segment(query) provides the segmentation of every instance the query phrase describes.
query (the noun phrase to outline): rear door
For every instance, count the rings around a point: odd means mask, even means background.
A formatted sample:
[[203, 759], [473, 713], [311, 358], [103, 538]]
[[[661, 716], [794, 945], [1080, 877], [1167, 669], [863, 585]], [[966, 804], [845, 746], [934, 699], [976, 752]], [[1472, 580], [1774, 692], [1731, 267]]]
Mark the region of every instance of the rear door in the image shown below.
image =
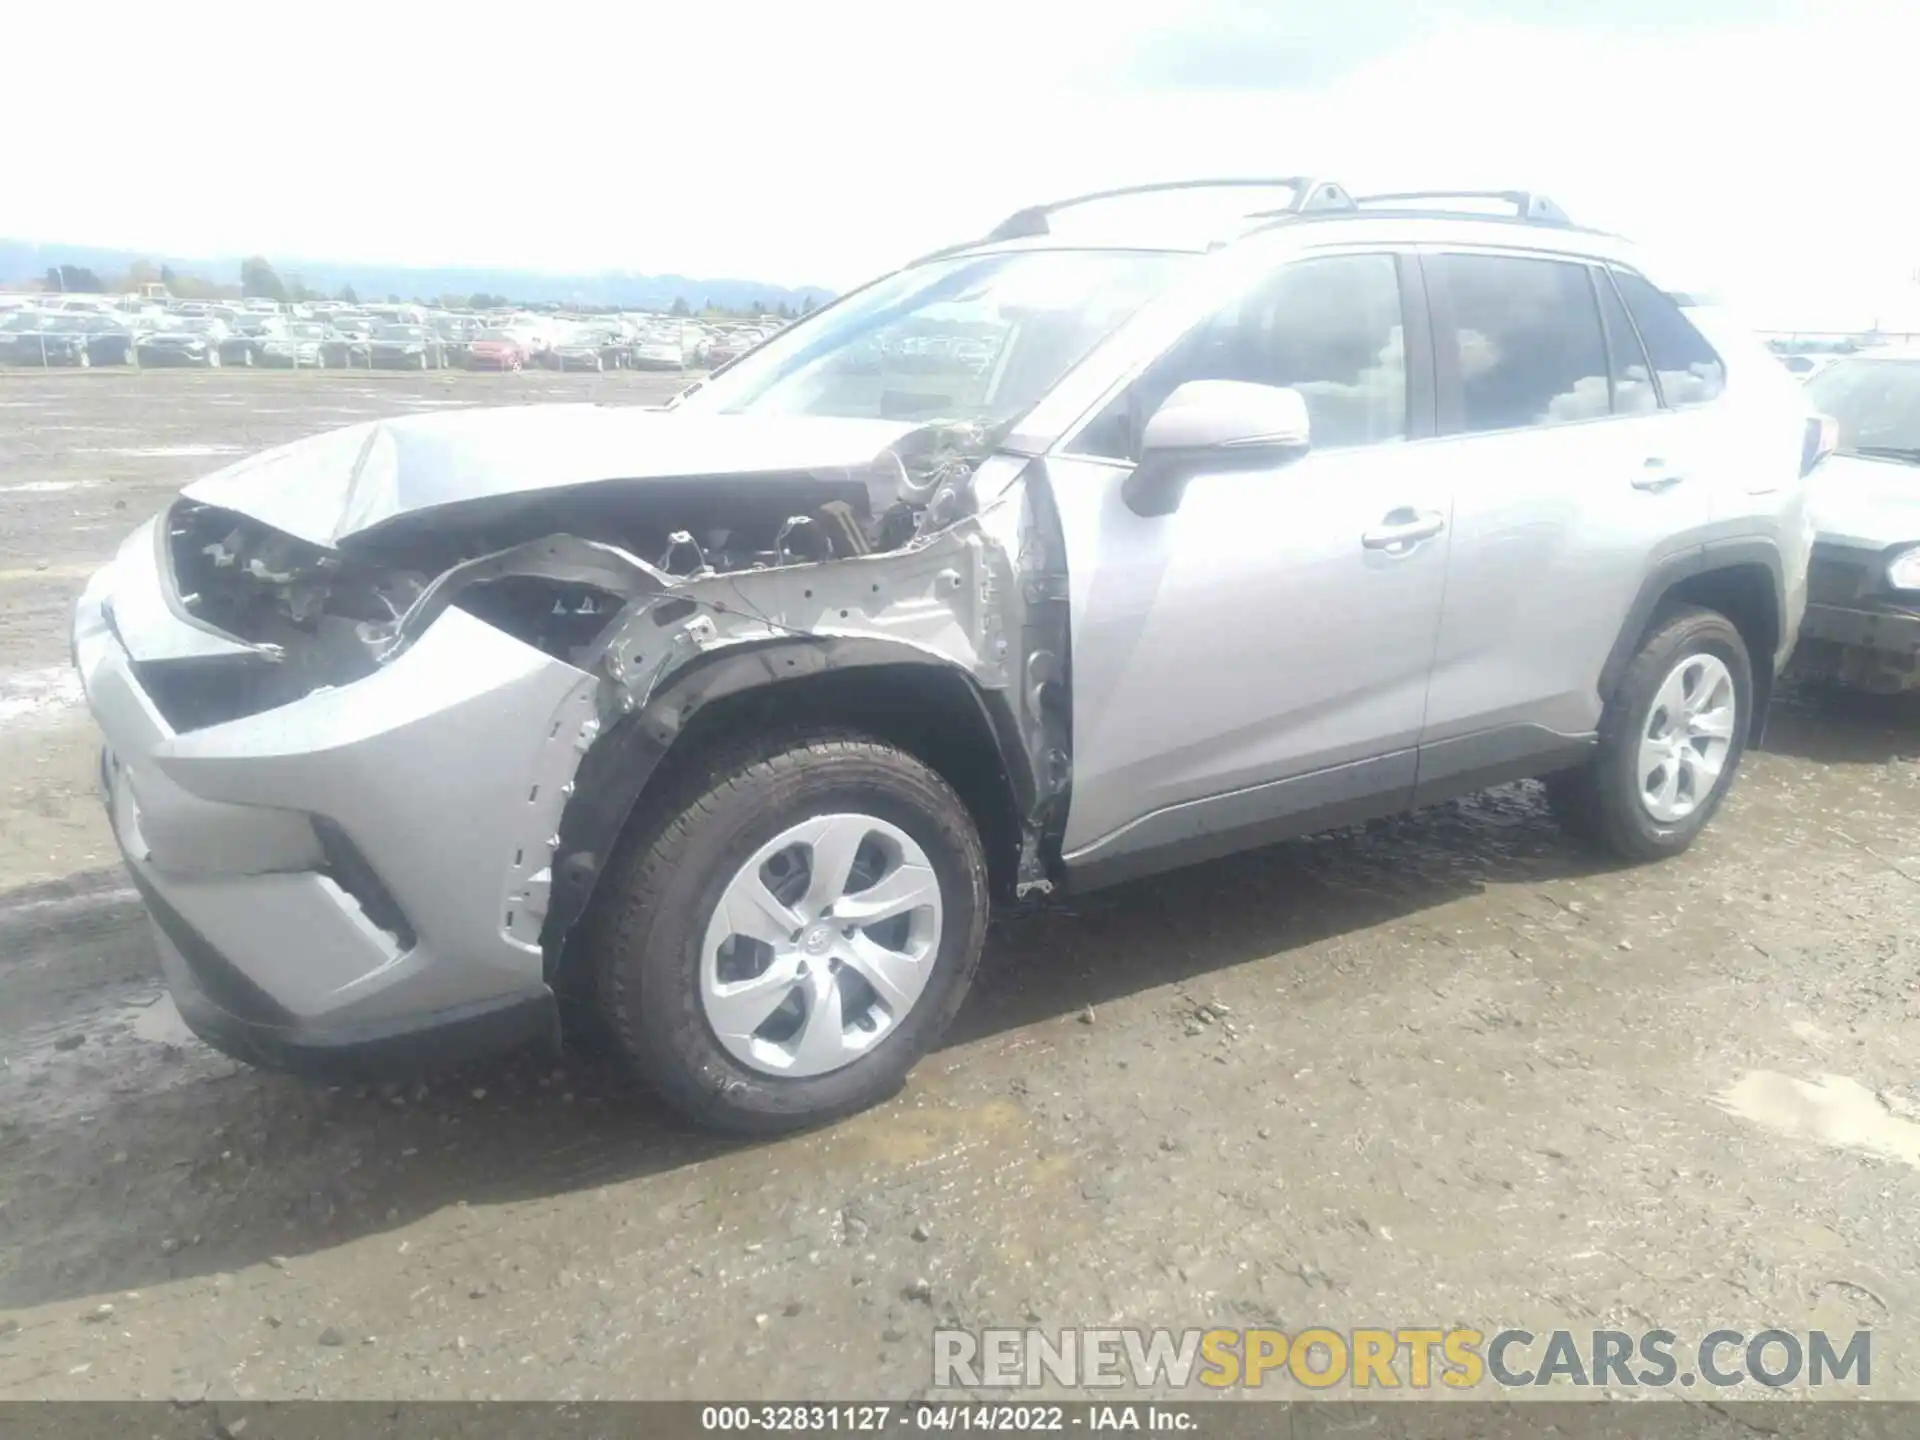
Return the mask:
[[1422, 744], [1421, 790], [1455, 788], [1461, 775], [1482, 770], [1521, 772], [1598, 726], [1600, 672], [1649, 572], [1668, 557], [1699, 545], [1711, 513], [1710, 488], [1691, 468], [1696, 456], [1685, 417], [1662, 405], [1639, 335], [1605, 267], [1534, 254], [1449, 249], [1422, 257], [1434, 318], [1438, 411], [1456, 501], [1448, 577]]

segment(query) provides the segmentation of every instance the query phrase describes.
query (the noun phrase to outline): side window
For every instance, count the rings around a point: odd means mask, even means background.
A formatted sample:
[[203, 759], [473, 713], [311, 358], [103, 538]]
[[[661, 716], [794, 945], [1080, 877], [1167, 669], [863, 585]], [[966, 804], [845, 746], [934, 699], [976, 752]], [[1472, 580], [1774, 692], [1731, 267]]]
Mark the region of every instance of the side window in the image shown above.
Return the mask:
[[1719, 395], [1725, 386], [1725, 369], [1720, 358], [1675, 302], [1639, 275], [1625, 271], [1614, 272], [1623, 299], [1637, 327], [1658, 378], [1661, 396], [1667, 404], [1677, 407], [1705, 403]]
[[1644, 348], [1608, 273], [1603, 270], [1594, 270], [1593, 275], [1600, 302], [1610, 361], [1613, 387], [1613, 413], [1618, 414], [1640, 414], [1657, 410], [1659, 402]]
[[1451, 303], [1461, 392], [1460, 430], [1480, 432], [1562, 423], [1606, 416], [1612, 405], [1606, 345], [1587, 267], [1578, 263], [1520, 257], [1450, 254], [1431, 262], [1440, 272]]
[[1296, 388], [1306, 401], [1316, 451], [1403, 440], [1408, 432], [1407, 376], [1397, 262], [1388, 253], [1318, 257], [1285, 265], [1183, 337], [1082, 433], [1072, 448], [1079, 453], [1137, 459], [1141, 432], [1156, 408], [1183, 382], [1204, 379], [1229, 379]]

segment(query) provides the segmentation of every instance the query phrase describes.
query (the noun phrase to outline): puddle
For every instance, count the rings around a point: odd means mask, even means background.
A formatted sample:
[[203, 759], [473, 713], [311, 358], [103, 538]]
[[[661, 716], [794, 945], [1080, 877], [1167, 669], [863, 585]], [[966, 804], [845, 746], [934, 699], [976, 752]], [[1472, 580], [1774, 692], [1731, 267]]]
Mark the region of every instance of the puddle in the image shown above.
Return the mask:
[[157, 1044], [189, 1046], [195, 1043], [195, 1037], [181, 1016], [170, 995], [163, 991], [147, 1001], [130, 1006], [125, 1013], [132, 1019], [127, 1033], [140, 1040]]
[[1714, 1098], [1721, 1109], [1783, 1135], [1903, 1163], [1920, 1169], [1920, 1124], [1908, 1117], [1913, 1107], [1883, 1101], [1878, 1093], [1845, 1076], [1823, 1074], [1811, 1082], [1764, 1070], [1750, 1073]]
[[83, 702], [84, 696], [78, 675], [66, 665], [0, 674], [0, 727], [19, 727], [58, 720]]

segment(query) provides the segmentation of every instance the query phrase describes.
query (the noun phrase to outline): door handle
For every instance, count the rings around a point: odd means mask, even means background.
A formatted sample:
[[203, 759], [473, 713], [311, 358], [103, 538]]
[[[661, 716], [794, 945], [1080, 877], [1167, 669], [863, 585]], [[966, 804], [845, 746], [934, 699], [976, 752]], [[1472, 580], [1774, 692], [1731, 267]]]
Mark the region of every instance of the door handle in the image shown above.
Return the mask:
[[1403, 507], [1390, 512], [1379, 527], [1363, 532], [1361, 539], [1366, 548], [1403, 554], [1420, 543], [1438, 535], [1445, 529], [1445, 517], [1437, 511], [1417, 511]]
[[1660, 492], [1682, 483], [1686, 476], [1672, 469], [1662, 458], [1650, 457], [1643, 462], [1642, 472], [1632, 480], [1633, 487], [1650, 492]]

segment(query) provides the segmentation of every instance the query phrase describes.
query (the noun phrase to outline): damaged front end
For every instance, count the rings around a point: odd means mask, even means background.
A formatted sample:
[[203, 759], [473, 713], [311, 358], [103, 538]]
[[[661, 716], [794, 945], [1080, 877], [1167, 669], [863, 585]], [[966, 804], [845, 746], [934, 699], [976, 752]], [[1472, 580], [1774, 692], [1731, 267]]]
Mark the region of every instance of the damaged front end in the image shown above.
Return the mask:
[[783, 470], [764, 461], [719, 473], [663, 474], [514, 489], [401, 508], [343, 535], [300, 537], [213, 495], [187, 492], [161, 526], [159, 559], [183, 618], [235, 643], [219, 652], [137, 667], [149, 696], [177, 732], [258, 715], [317, 692], [354, 686], [398, 661], [454, 610], [590, 677], [552, 716], [529, 787], [527, 820], [501, 842], [500, 932], [553, 958], [582, 914], [627, 816], [675, 742], [705, 707], [743, 692], [850, 668], [917, 666], [964, 678], [991, 741], [1014, 823], [1000, 864], [1020, 894], [1051, 887], [1046, 858], [1064, 820], [1070, 742], [1064, 681], [1068, 636], [1064, 556], [1044, 486], [1025, 484], [1031, 460], [997, 453], [989, 430], [939, 423], [906, 429], [864, 461]]

